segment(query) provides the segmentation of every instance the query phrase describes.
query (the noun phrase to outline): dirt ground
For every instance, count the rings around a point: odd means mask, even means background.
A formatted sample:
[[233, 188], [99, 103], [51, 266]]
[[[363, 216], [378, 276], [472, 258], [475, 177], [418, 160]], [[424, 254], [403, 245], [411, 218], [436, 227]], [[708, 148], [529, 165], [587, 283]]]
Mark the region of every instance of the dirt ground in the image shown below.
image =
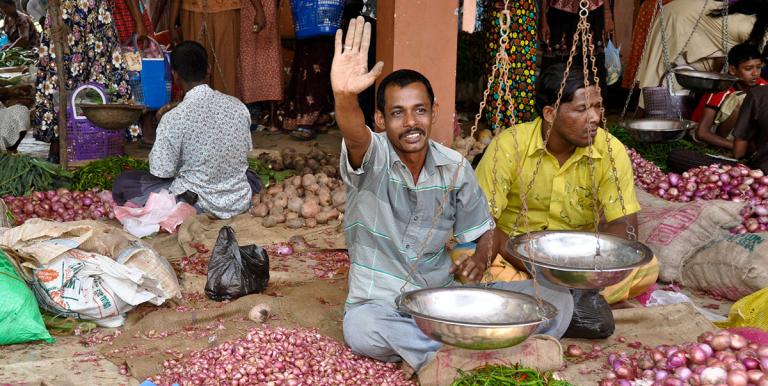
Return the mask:
[[[185, 299], [170, 301], [160, 307], [141, 306], [129, 314], [126, 324], [122, 329], [104, 329], [79, 336], [59, 336], [54, 344], [28, 344], [0, 347], [0, 385], [136, 385], [159, 370], [163, 359], [172, 353], [200, 349], [240, 336], [255, 324], [245, 316], [255, 304], [268, 304], [274, 317], [266, 323], [277, 326], [315, 328], [334, 339], [341, 340], [341, 323], [343, 302], [346, 295], [346, 272], [338, 271], [330, 278], [318, 278], [315, 268], [322, 264], [323, 255], [300, 255], [272, 258], [271, 282], [264, 294], [251, 295], [229, 303], [219, 303], [208, 300], [202, 295], [206, 276], [185, 273], [180, 276]], [[178, 235], [156, 237], [150, 241], [155, 247], [164, 251], [169, 260], [176, 260], [190, 253], [189, 244], [200, 240], [209, 243], [223, 223], [203, 219], [183, 225]], [[327, 152], [338, 153], [341, 138], [337, 129], [311, 142], [299, 142], [286, 135], [272, 135], [262, 132], [254, 132], [254, 156], [264, 151], [277, 151], [286, 146], [291, 146], [302, 152], [315, 145]], [[283, 228], [266, 229], [244, 217], [228, 222], [238, 232], [240, 244], [255, 243], [262, 245], [285, 242], [295, 233]], [[657, 331], [664, 328], [657, 320], [641, 321], [617, 326], [617, 333], [633, 339], [647, 339], [649, 344], [665, 338], [677, 344], [692, 337], [693, 330], [686, 334], [655, 336]], [[602, 363], [595, 362], [572, 364], [562, 372], [568, 380], [578, 385], [594, 384], [601, 374]], [[344, 242], [340, 229], [332, 227], [306, 236], [319, 249], [343, 248]], [[697, 294], [686, 292], [696, 305], [720, 315], [727, 315], [730, 303], [717, 301]], [[35, 154], [48, 152], [46, 145], [32, 141], [28, 137], [21, 148], [23, 152]], [[697, 329], [706, 329], [709, 325], [691, 308], [673, 308], [674, 314], [698, 318]], [[149, 150], [130, 143], [127, 147], [130, 156], [146, 159]], [[617, 318], [626, 318], [627, 313], [640, 308], [636, 302], [627, 302], [616, 312]], [[666, 318], [670, 329], [676, 329], [680, 319]], [[617, 345], [612, 339], [601, 344]], [[592, 342], [582, 341], [585, 346]]]

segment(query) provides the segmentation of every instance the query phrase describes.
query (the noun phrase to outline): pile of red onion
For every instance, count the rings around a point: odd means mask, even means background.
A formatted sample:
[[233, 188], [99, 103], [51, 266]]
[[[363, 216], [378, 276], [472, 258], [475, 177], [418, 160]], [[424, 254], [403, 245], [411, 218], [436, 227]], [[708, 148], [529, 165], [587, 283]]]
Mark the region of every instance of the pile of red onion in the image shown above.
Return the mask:
[[193, 352], [178, 360], [167, 360], [163, 362], [164, 372], [149, 380], [161, 386], [176, 383], [187, 385], [215, 384], [240, 385], [380, 385], [415, 385], [404, 378], [396, 364], [381, 362], [356, 355], [343, 345], [312, 330], [275, 328], [263, 326], [250, 329], [246, 337], [237, 340], [225, 342], [218, 346]]
[[743, 219], [742, 224], [732, 229], [732, 233], [752, 233], [768, 230], [768, 177], [760, 170], [753, 170], [742, 164], [738, 164], [734, 166], [717, 164], [690, 169], [682, 174], [672, 173], [665, 174], [653, 163], [642, 158], [636, 151], [629, 148], [628, 152], [632, 162], [635, 178], [635, 183], [651, 194], [669, 201], [686, 202], [697, 200], [709, 200], [718, 199], [747, 203], [743, 213]]
[[768, 345], [760, 345], [751, 342], [742, 336], [725, 330], [714, 333], [705, 333], [699, 336], [697, 343], [688, 343], [680, 345], [661, 345], [628, 355], [624, 353], [612, 353], [608, 355], [609, 374], [600, 382], [600, 386], [629, 386], [635, 384], [643, 384], [657, 386], [708, 385], [747, 386], [768, 386]]
[[35, 192], [29, 195], [16, 197], [12, 196], [5, 196], [1, 198], [12, 213], [16, 225], [20, 225], [30, 218], [38, 218], [60, 222], [86, 220], [90, 219], [97, 220], [107, 218], [114, 218], [112, 195], [110, 191], [89, 190], [84, 192], [76, 191], [61, 188], [55, 191]]

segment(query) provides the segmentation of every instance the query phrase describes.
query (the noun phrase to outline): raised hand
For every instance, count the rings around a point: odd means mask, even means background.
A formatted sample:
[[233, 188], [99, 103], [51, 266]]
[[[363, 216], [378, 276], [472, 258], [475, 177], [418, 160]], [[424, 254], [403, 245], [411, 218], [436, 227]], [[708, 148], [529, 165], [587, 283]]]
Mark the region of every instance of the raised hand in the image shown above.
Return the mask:
[[346, 38], [342, 46], [342, 29], [337, 30], [335, 42], [335, 52], [331, 69], [331, 83], [334, 94], [358, 94], [370, 87], [381, 73], [383, 68], [383, 62], [378, 62], [369, 72], [367, 63], [371, 37], [371, 27], [361, 16], [350, 21]]

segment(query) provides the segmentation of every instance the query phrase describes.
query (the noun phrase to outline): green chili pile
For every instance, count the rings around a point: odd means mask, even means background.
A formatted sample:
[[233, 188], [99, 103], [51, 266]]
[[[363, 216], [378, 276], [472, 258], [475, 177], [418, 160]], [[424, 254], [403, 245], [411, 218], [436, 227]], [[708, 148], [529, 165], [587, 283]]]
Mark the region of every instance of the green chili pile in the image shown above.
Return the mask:
[[23, 66], [31, 64], [35, 62], [34, 56], [34, 52], [17, 47], [1, 51], [0, 52], [0, 67], [12, 67]]
[[84, 191], [96, 188], [106, 190], [111, 190], [115, 178], [123, 172], [129, 170], [149, 170], [149, 165], [147, 161], [133, 159], [126, 156], [111, 156], [100, 160], [91, 162], [74, 172], [72, 178], [72, 190], [79, 191]]
[[567, 382], [553, 379], [550, 373], [541, 374], [536, 370], [519, 366], [491, 365], [487, 365], [471, 371], [466, 372], [459, 369], [459, 377], [454, 380], [451, 386], [572, 386]]
[[18, 196], [28, 195], [35, 191], [46, 191], [67, 186], [67, 178], [71, 175], [58, 165], [46, 162], [46, 161], [25, 155], [19, 155], [4, 153], [0, 153], [0, 196], [7, 196], [5, 195]]

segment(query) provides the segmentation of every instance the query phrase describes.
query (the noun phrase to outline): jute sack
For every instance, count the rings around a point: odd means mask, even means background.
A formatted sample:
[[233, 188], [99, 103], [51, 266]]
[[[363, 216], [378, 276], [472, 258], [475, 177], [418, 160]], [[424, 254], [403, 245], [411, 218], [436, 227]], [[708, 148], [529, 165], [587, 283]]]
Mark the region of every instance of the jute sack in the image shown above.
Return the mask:
[[545, 335], [535, 335], [519, 345], [504, 349], [494, 350], [468, 350], [444, 345], [436, 354], [433, 360], [424, 365], [418, 373], [419, 381], [422, 386], [435, 386], [450, 385], [455, 378], [459, 375], [458, 370], [469, 371], [490, 364], [513, 365], [517, 364], [542, 371], [551, 371], [560, 369], [563, 365], [563, 350], [561, 345], [555, 338]]
[[680, 281], [682, 277], [682, 263], [704, 247], [712, 243], [724, 230], [738, 225], [742, 221], [740, 212], [746, 204], [721, 200], [697, 201], [685, 203], [675, 203], [656, 198], [641, 189], [637, 189], [637, 197], [642, 208], [638, 215], [638, 240], [648, 246], [658, 258], [660, 267], [659, 278], [665, 282]]
[[33, 270], [50, 263], [54, 259], [71, 250], [77, 250], [94, 253], [112, 258], [118, 263], [141, 270], [160, 284], [163, 296], [168, 299], [182, 297], [177, 277], [167, 260], [142, 241], [113, 226], [90, 220], [61, 223], [36, 219], [31, 219], [19, 227], [0, 229], [0, 248], [4, 250], [17, 266], [19, 272], [27, 282], [33, 282]]
[[734, 301], [768, 286], [768, 232], [751, 233], [736, 235], [723, 231], [715, 240], [713, 244], [701, 250], [684, 262], [682, 283], [688, 288], [701, 290]]

